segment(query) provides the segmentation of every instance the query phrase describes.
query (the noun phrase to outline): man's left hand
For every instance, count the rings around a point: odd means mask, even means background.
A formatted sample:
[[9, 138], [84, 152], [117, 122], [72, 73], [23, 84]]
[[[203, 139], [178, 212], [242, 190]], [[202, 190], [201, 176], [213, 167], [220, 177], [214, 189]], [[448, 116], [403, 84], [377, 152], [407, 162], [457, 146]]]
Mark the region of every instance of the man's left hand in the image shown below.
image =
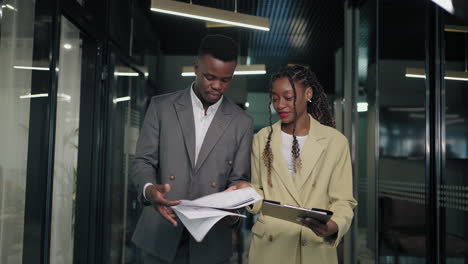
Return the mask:
[[232, 191], [248, 187], [250, 187], [252, 186], [248, 183], [244, 181], [242, 181], [236, 184], [231, 186], [224, 191]]
[[317, 236], [322, 237], [328, 237], [338, 232], [338, 228], [337, 224], [333, 220], [329, 220], [326, 224], [324, 224], [312, 218], [298, 218], [299, 223], [300, 222], [311, 229]]

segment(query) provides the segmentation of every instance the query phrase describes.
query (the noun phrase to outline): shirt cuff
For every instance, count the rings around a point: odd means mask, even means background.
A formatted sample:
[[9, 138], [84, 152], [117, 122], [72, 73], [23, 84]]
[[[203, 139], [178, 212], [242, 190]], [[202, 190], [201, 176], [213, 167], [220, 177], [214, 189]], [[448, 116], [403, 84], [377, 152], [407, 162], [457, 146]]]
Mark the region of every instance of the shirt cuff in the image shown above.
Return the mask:
[[148, 201], [149, 201], [146, 197], [146, 188], [151, 185], [154, 185], [151, 183], [147, 183], [144, 185], [143, 192], [143, 198]]

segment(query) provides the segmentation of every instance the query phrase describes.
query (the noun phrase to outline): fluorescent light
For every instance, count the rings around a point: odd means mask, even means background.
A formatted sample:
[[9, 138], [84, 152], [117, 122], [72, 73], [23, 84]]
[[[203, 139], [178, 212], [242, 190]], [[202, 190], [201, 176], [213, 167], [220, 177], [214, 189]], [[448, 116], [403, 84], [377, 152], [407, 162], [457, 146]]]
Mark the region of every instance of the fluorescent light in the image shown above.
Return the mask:
[[266, 71], [264, 70], [257, 70], [259, 71], [252, 70], [247, 70], [245, 71], [236, 71], [235, 70], [234, 75], [257, 75], [266, 74]]
[[[139, 75], [139, 73], [135, 70], [129, 67], [121, 65], [119, 65], [115, 67], [114, 76], [121, 76], [134, 77], [138, 77]], [[148, 70], [149, 69], [145, 66], [137, 66], [136, 68], [143, 73], [143, 75], [147, 77], [149, 75]]]
[[445, 25], [444, 31], [451, 32], [464, 33], [468, 33], [468, 28], [467, 26], [453, 25]]
[[6, 8], [5, 7], [14, 11], [19, 11], [17, 9], [9, 4], [5, 4], [7, 5], [2, 5], [2, 8]]
[[389, 107], [388, 109], [389, 111], [400, 112], [424, 112], [425, 110], [425, 108], [423, 107]]
[[68, 50], [70, 50], [72, 47], [72, 45], [68, 43], [67, 43], [63, 45], [64, 48]]
[[[237, 65], [234, 75], [255, 75], [266, 74], [266, 69], [264, 64], [257, 64], [255, 65]], [[181, 75], [185, 77], [190, 76], [195, 76], [195, 74], [193, 66], [184, 66], [182, 70], [182, 74]]]
[[269, 19], [257, 16], [250, 15], [219, 9], [170, 0], [151, 0], [151, 10], [157, 12], [203, 20], [208, 21], [255, 29], [266, 31], [269, 31]]
[[445, 76], [445, 79], [448, 80], [453, 80], [464, 81], [468, 81], [468, 77], [464, 78], [456, 77]]
[[122, 76], [135, 77], [139, 76], [139, 74], [135, 72], [116, 72], [118, 71], [114, 72], [114, 75], [117, 76]]
[[32, 70], [36, 70], [47, 71], [50, 69], [47, 67], [38, 67], [22, 66], [13, 66], [13, 68], [17, 69]]
[[196, 76], [194, 71], [190, 71], [192, 72], [182, 72], [181, 76], [188, 77], [192, 76]]
[[413, 78], [421, 78], [425, 79], [425, 75], [410, 74], [405, 74], [406, 77]]
[[451, 14], [454, 14], [454, 9], [453, 5], [452, 0], [433, 0], [431, 1], [435, 3], [444, 9]]
[[116, 98], [112, 101], [115, 103], [126, 101], [128, 101], [132, 98], [130, 96], [127, 96], [123, 97]]
[[[447, 71], [446, 70], [444, 79], [449, 80], [468, 81], [468, 72], [456, 71]], [[408, 68], [407, 67], [405, 76], [407, 77], [414, 78], [426, 78], [425, 71], [424, 69], [418, 68]]]
[[358, 102], [357, 105], [357, 111], [360, 112], [367, 112], [368, 110], [368, 103], [366, 102]]
[[[33, 98], [48, 97], [48, 93], [42, 93], [38, 94], [28, 94], [19, 96], [20, 99], [29, 99]], [[67, 94], [62, 93], [58, 93], [57, 96], [58, 99], [64, 101], [69, 101], [71, 100], [71, 96]]]
[[26, 99], [35, 98], [44, 97], [48, 97], [48, 93], [43, 93], [39, 94], [32, 94], [22, 95], [18, 97], [21, 99]]

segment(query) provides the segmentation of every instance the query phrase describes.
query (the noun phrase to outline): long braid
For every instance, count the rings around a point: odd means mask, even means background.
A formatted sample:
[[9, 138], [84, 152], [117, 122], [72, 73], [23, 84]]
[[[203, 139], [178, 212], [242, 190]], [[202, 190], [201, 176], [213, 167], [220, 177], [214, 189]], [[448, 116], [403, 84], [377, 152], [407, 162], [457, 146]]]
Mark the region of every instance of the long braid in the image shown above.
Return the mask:
[[297, 168], [301, 168], [300, 151], [298, 142], [295, 132], [296, 134], [297, 124], [297, 111], [296, 107], [297, 97], [297, 93], [295, 88], [294, 81], [292, 78], [292, 75], [287, 74], [287, 77], [293, 89], [294, 96], [293, 100], [294, 100], [293, 104], [294, 110], [294, 116], [293, 131], [293, 135], [292, 156], [294, 172], [295, 173], [297, 173]]
[[267, 168], [267, 176], [268, 186], [273, 187], [272, 183], [271, 176], [273, 157], [273, 153], [271, 149], [271, 140], [273, 131], [272, 116], [271, 108], [272, 100], [272, 95], [271, 97], [272, 91], [272, 84], [270, 84], [269, 93], [270, 94], [269, 99], [268, 109], [269, 115], [269, 126], [270, 130], [268, 136], [267, 142], [265, 146], [264, 150], [262, 154], [262, 158]]
[[297, 95], [294, 82], [301, 83], [306, 88], [311, 86], [313, 94], [311, 101], [313, 102], [307, 104], [307, 111], [314, 119], [318, 120], [321, 124], [335, 128], [335, 121], [332, 112], [331, 106], [324, 91], [315, 74], [305, 67], [296, 65], [297, 66], [289, 66], [285, 67], [275, 74], [272, 77], [269, 89], [270, 95], [268, 107], [269, 117], [269, 122], [270, 130], [268, 136], [267, 142], [264, 149], [262, 157], [266, 167], [267, 167], [267, 174], [268, 184], [271, 188], [272, 186], [271, 174], [273, 161], [273, 154], [271, 148], [271, 140], [273, 131], [271, 107], [272, 99], [272, 84], [278, 79], [285, 77], [287, 77], [293, 89], [294, 95], [294, 115], [293, 138], [292, 154], [294, 167], [294, 172], [297, 172], [297, 168], [301, 167], [300, 151], [298, 142], [295, 134], [297, 117], [296, 105]]

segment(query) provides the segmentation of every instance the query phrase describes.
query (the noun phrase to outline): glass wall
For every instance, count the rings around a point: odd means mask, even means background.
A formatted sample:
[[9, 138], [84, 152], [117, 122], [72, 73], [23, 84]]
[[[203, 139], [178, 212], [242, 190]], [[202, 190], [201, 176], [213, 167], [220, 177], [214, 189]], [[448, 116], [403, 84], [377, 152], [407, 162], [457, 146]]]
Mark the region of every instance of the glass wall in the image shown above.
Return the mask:
[[356, 161], [357, 169], [354, 177], [357, 177], [357, 192], [356, 197], [359, 203], [354, 220], [357, 226], [356, 245], [356, 256], [358, 263], [375, 263], [376, 249], [376, 198], [374, 200], [376, 187], [376, 170], [375, 166], [376, 152], [376, 136], [375, 138], [377, 120], [376, 117], [376, 71], [377, 59], [376, 55], [377, 45], [377, 30], [376, 26], [377, 18], [376, 13], [377, 9], [377, 5], [376, 1], [368, 1], [359, 9], [358, 46], [358, 83], [357, 104], [356, 104], [358, 115], [356, 128], [357, 132]]
[[[409, 74], [412, 69], [424, 69], [426, 58], [425, 50], [426, 30], [426, 18], [425, 13], [427, 1], [419, 0], [410, 2], [400, 0], [396, 1], [380, 1], [378, 11], [379, 19], [378, 28], [379, 32], [378, 105], [379, 119], [378, 146], [379, 150], [378, 169], [378, 203], [379, 263], [398, 263], [402, 262], [421, 263], [426, 263], [426, 240], [428, 235], [426, 225], [426, 197], [425, 193], [426, 183], [426, 118], [426, 87], [424, 78], [415, 78]], [[398, 39], [405, 42], [394, 41]], [[394, 18], [398, 13], [398, 19]]]
[[25, 208], [25, 198], [27, 175], [27, 167], [30, 120], [30, 110], [32, 101], [47, 102], [48, 92], [32, 92], [32, 85], [33, 73], [47, 76], [49, 73], [48, 62], [44, 61], [40, 66], [33, 58], [34, 39], [35, 1], [8, 1], [8, 7], [2, 2], [0, 12], [0, 119], [2, 124], [0, 128], [0, 241], [0, 263], [22, 263]]
[[[147, 6], [137, 1], [128, 1], [124, 4], [104, 1], [48, 0], [0, 0], [0, 131], [0, 263], [73, 263], [136, 262], [137, 258], [130, 240], [138, 213], [135, 192], [129, 182], [127, 169], [133, 154], [145, 103], [145, 92], [155, 95], [155, 85], [144, 78], [144, 74], [154, 75], [158, 50], [156, 34], [152, 27]], [[127, 66], [119, 62], [113, 75], [106, 75], [107, 69], [115, 67], [115, 61], [108, 60], [112, 53], [104, 47], [113, 46]], [[126, 66], [143, 67], [150, 63], [153, 71], [143, 70], [137, 72]], [[106, 212], [111, 207], [113, 221], [105, 222]], [[106, 255], [105, 245], [112, 242], [112, 254]], [[111, 181], [107, 181], [105, 168], [111, 168]], [[111, 96], [115, 97], [110, 108], [105, 101]], [[106, 163], [107, 149], [111, 152], [111, 163]], [[103, 226], [112, 226], [112, 232], [105, 233]], [[105, 192], [111, 182], [114, 193]], [[119, 23], [107, 23], [110, 17]], [[131, 47], [141, 52], [133, 54]], [[138, 35], [133, 31], [138, 27]]]
[[59, 63], [57, 67], [59, 74], [57, 94], [57, 109], [55, 143], [54, 178], [52, 206], [51, 243], [50, 253], [51, 257], [50, 263], [73, 263], [73, 252], [75, 213], [76, 189], [78, 158], [79, 139], [80, 104], [82, 53], [82, 41], [80, 37], [80, 31], [64, 17], [61, 17], [61, 25]]
[[441, 217], [442, 259], [447, 263], [467, 263], [468, 259], [468, 179], [466, 175], [468, 168], [468, 110], [465, 104], [468, 97], [468, 81], [467, 64], [468, 44], [467, 40], [468, 30], [468, 23], [445, 13], [445, 30], [443, 34], [445, 59], [445, 76], [444, 81], [445, 99], [442, 103], [445, 117], [444, 123], [445, 137], [443, 148], [445, 148], [445, 166], [441, 183], [438, 187], [438, 194]]
[[107, 259], [107, 263], [139, 263], [140, 254], [131, 240], [134, 229], [140, 213], [140, 205], [137, 199], [136, 191], [131, 181], [130, 173], [130, 167], [136, 147], [136, 142], [138, 138], [144, 115], [145, 98], [144, 87], [144, 77], [139, 73], [118, 60], [113, 73], [112, 86], [113, 93], [112, 110], [112, 121], [110, 126], [111, 136], [110, 148], [109, 177], [111, 184], [110, 240], [110, 250]]
[[[468, 18], [457, 18], [431, 1], [396, 1], [376, 0], [366, 2], [360, 6], [358, 44], [359, 82], [357, 104], [358, 113], [362, 102], [368, 102], [368, 110], [360, 112], [356, 127], [358, 142], [356, 155], [357, 175], [359, 184], [358, 195], [356, 254], [359, 263], [466, 263], [468, 259], [468, 231], [466, 227], [468, 207], [468, 182], [465, 176], [468, 166], [468, 113], [465, 106], [468, 84]], [[455, 14], [466, 14], [468, 6], [455, 1]], [[443, 68], [439, 76], [438, 67]]]

